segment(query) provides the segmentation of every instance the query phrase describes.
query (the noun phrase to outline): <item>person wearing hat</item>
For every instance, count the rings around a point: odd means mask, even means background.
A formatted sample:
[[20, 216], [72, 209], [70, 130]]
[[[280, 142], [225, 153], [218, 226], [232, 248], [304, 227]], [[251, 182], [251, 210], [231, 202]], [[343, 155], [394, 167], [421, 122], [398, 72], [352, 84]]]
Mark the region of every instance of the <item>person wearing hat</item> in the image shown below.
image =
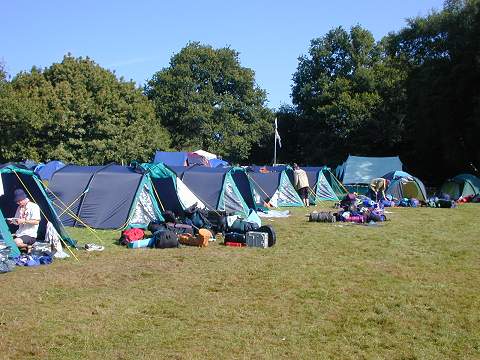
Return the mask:
[[28, 252], [30, 251], [32, 246], [37, 240], [37, 234], [41, 217], [40, 216], [40, 209], [38, 205], [30, 201], [22, 189], [16, 189], [14, 192], [14, 200], [18, 206], [14, 218], [9, 220], [9, 222], [18, 225], [18, 229], [14, 235], [14, 240], [19, 249], [24, 249]]

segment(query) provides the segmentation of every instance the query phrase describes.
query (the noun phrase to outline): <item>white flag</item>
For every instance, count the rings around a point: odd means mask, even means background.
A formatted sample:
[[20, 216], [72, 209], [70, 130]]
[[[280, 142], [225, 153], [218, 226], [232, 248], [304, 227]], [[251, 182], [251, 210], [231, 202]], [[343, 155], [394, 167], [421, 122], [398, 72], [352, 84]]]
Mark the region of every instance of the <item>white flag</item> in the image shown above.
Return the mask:
[[278, 132], [277, 122], [277, 118], [275, 118], [275, 141], [278, 141], [278, 144], [281, 149], [281, 138]]

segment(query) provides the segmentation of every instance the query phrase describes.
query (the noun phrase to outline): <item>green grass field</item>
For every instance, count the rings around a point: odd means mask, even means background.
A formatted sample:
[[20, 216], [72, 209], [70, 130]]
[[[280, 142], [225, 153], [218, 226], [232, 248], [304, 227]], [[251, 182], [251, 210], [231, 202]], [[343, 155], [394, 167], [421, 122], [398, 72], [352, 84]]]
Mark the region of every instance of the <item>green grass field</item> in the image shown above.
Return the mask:
[[[100, 253], [76, 252], [80, 260], [56, 260], [53, 265], [33, 268], [18, 268], [12, 273], [1, 275], [0, 359], [36, 358], [45, 359], [280, 359], [480, 359], [480, 228], [478, 220], [480, 205], [468, 204], [455, 209], [392, 209], [391, 220], [377, 227], [357, 225], [307, 223], [307, 209], [293, 209], [293, 217], [264, 222], [275, 225], [278, 238], [277, 246], [267, 249], [224, 247], [219, 241], [203, 249], [188, 247], [167, 250], [145, 249], [129, 250], [114, 244], [120, 233], [110, 231], [96, 231], [107, 249]], [[82, 243], [100, 241], [85, 229], [70, 229], [71, 235]]]

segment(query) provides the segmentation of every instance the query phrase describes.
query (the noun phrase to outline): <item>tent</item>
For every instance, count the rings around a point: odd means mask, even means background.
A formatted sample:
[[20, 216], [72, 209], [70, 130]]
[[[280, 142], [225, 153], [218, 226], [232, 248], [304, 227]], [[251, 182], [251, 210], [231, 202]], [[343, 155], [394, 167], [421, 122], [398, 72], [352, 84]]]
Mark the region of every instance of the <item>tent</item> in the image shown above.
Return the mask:
[[417, 178], [403, 171], [392, 171], [382, 176], [382, 177], [391, 181], [385, 193], [392, 195], [395, 199], [410, 198], [415, 198], [423, 202], [427, 202], [427, 195], [425, 187], [423, 183]]
[[362, 157], [349, 155], [346, 161], [338, 168], [337, 177], [345, 184], [369, 184], [372, 179], [381, 177], [383, 175], [396, 170], [402, 170], [403, 165], [398, 156], [392, 157]]
[[169, 166], [187, 166], [187, 152], [170, 152], [156, 151], [154, 156], [153, 163], [162, 163]]
[[54, 172], [64, 167], [65, 165], [63, 162], [54, 160], [55, 161], [49, 161], [48, 163], [44, 164], [40, 164], [36, 166], [34, 171], [41, 180], [43, 180], [50, 181], [52, 176]]
[[162, 216], [150, 175], [142, 171], [137, 171], [133, 168], [112, 164], [104, 166], [88, 166], [68, 165], [54, 173], [49, 186], [52, 198], [61, 216], [62, 223], [69, 226], [87, 226], [99, 229], [121, 229], [132, 226], [145, 227], [153, 220], [161, 220]]
[[244, 169], [238, 167], [222, 168], [212, 168], [200, 166], [193, 166], [189, 167], [170, 167], [190, 190], [205, 204], [207, 208], [230, 212], [239, 212], [245, 215], [249, 215], [250, 209], [255, 209], [255, 204], [252, 189], [246, 173]]
[[217, 155], [203, 150], [197, 150], [192, 153], [194, 153], [202, 156], [208, 160], [217, 159]]
[[0, 211], [0, 245], [2, 249], [6, 249], [8, 248], [10, 249], [8, 253], [11, 256], [16, 256], [20, 255], [20, 252], [18, 248], [13, 239], [13, 237], [5, 218], [1, 210]]
[[228, 162], [221, 159], [209, 159], [210, 167], [214, 168], [217, 167], [227, 167], [229, 166]]
[[347, 191], [340, 182], [330, 170], [329, 168], [324, 166], [325, 167], [301, 167], [306, 172], [309, 182], [311, 191], [310, 192], [310, 202], [314, 204], [319, 201], [337, 201], [345, 195]]
[[154, 158], [153, 163], [162, 163], [168, 166], [185, 166], [200, 165], [209, 167], [211, 166], [208, 158], [203, 155], [201, 150], [199, 151], [202, 153], [190, 152], [168, 152], [156, 151]]
[[460, 174], [452, 178], [445, 181], [441, 188], [441, 192], [448, 194], [452, 199], [456, 200], [462, 197], [472, 195], [476, 195], [480, 194], [480, 178], [477, 177], [471, 174]]
[[[4, 218], [14, 217], [18, 205], [13, 201], [13, 194], [15, 189], [22, 188], [25, 192], [31, 201], [35, 202], [40, 207], [41, 213], [41, 219], [37, 238], [42, 241], [45, 235], [47, 222], [51, 222], [54, 227], [65, 244], [75, 246], [76, 242], [69, 237], [58, 216], [51, 201], [50, 200], [40, 179], [35, 175], [33, 171], [12, 165], [7, 164], [0, 166], [1, 181], [0, 186], [0, 231], [3, 241], [10, 243], [12, 240], [11, 232], [16, 231], [16, 226], [12, 225], [7, 225]], [[11, 248], [16, 249], [16, 246]]]
[[144, 163], [139, 165], [142, 170], [148, 173], [152, 181], [153, 187], [162, 210], [169, 210], [174, 212], [178, 216], [183, 216], [183, 211], [195, 204], [200, 208], [205, 208], [205, 206], [201, 200], [196, 197], [193, 193], [171, 169], [162, 163], [154, 164], [148, 163]]
[[251, 167], [247, 173], [254, 191], [254, 195], [257, 203], [261, 205], [265, 202], [269, 202], [274, 207], [286, 206], [299, 207], [304, 205], [301, 199], [295, 189], [289, 177], [285, 168], [279, 171], [275, 171], [265, 172], [257, 167]]

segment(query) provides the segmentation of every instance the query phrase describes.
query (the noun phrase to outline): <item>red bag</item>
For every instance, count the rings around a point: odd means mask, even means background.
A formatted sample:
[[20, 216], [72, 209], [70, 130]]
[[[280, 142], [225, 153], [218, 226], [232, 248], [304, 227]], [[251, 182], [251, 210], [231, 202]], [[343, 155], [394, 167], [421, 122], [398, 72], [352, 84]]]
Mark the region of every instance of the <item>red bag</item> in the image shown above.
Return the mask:
[[131, 229], [123, 230], [119, 241], [121, 245], [126, 245], [129, 243], [143, 239], [145, 234], [143, 229], [135, 228]]

